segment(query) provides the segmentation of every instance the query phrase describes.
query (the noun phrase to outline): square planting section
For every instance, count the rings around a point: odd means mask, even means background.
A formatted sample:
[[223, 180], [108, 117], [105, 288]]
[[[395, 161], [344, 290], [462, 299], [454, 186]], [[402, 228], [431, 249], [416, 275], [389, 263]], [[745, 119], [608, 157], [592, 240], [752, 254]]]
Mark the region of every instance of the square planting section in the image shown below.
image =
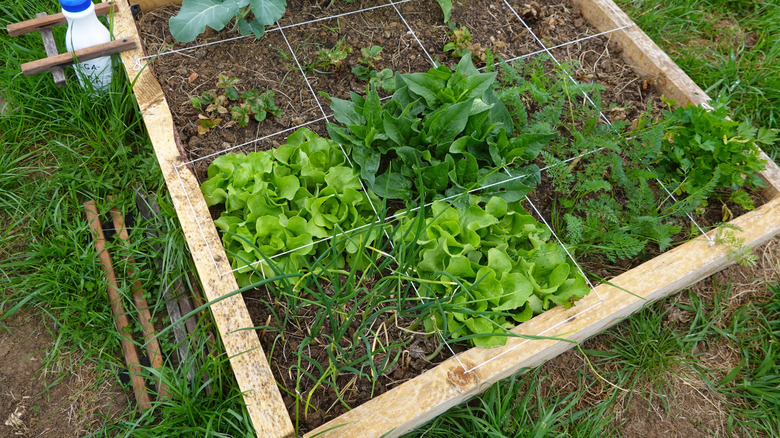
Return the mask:
[[[191, 45], [174, 44], [167, 30], [166, 9], [146, 11], [145, 28], [157, 29], [145, 35], [146, 55], [138, 49], [122, 55], [153, 145], [206, 294], [212, 303], [211, 309], [258, 436], [293, 436], [296, 432], [289, 413], [291, 395], [282, 396], [276, 383], [286, 366], [267, 359], [258, 334], [245, 328], [266, 324], [249, 316], [264, 298], [262, 289], [239, 295], [237, 281], [200, 188], [210, 162], [227, 151], [250, 152], [278, 147], [295, 130], [303, 125], [321, 135], [326, 135], [325, 122], [333, 117], [328, 100], [319, 93], [347, 99], [349, 90], [363, 94], [366, 86], [349, 72], [359, 63], [360, 48], [380, 45], [384, 53], [375, 66], [401, 72], [425, 72], [435, 61], [451, 66], [455, 60], [443, 50], [452, 35], [435, 0], [336, 2], [329, 8], [316, 2], [293, 0], [279, 25], [269, 28], [264, 39], [242, 38], [218, 42], [235, 34], [208, 32]], [[450, 357], [415, 369], [416, 376], [396, 372], [378, 383], [380, 395], [340, 409], [336, 418], [323, 417], [319, 423], [305, 424], [308, 436], [364, 437], [401, 435], [488, 387], [492, 383], [550, 359], [574, 345], [561, 339], [579, 342], [605, 329], [649, 302], [675, 292], [729, 265], [728, 249], [713, 243], [714, 231], [695, 238], [614, 277], [609, 269], [590, 265], [587, 270], [611, 277], [610, 284], [599, 284], [569, 308], [555, 307], [516, 326], [504, 345], [488, 348], [455, 346]], [[540, 64], [545, 71], [555, 71], [557, 63], [576, 62], [570, 80], [603, 84], [603, 112], [596, 117], [602, 123], [631, 122], [662, 94], [681, 103], [706, 104], [708, 97], [610, 0], [564, 0], [548, 2], [505, 0], [477, 0], [453, 8], [453, 21], [471, 34], [470, 47], [480, 68], [492, 60], [534, 59], [540, 53], [548, 56]], [[229, 114], [208, 132], [198, 133], [199, 113], [190, 101], [208, 91], [219, 91], [217, 80], [219, 74], [238, 79], [234, 86], [239, 92], [272, 90], [283, 115], [231, 130]], [[769, 159], [762, 176], [767, 186], [755, 204], [759, 207], [732, 220], [745, 244], [756, 247], [780, 231], [780, 172]], [[550, 222], [549, 193], [534, 192], [522, 201], [525, 208], [538, 221]], [[139, 39], [138, 30], [126, 3], [117, 4], [115, 32], [118, 37]], [[158, 64], [149, 57], [170, 44], [186, 56], [189, 62]], [[342, 45], [345, 55], [338, 65], [318, 64], [320, 50]], [[399, 351], [402, 364], [433, 338], [423, 336]], [[388, 327], [399, 322], [389, 317], [377, 320], [376, 332], [388, 336]], [[586, 167], [592, 155], [556, 157]], [[249, 60], [258, 60], [262, 68], [247, 68]], [[585, 105], [590, 96], [585, 92], [576, 98]], [[551, 176], [543, 170], [539, 175], [543, 183]], [[161, 2], [141, 2], [148, 9]]]

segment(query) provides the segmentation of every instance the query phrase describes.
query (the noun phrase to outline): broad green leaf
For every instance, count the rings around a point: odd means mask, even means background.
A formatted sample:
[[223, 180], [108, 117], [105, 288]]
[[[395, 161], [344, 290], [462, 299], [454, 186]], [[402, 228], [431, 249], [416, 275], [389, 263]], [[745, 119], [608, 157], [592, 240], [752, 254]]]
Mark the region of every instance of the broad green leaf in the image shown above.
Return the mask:
[[[399, 76], [407, 86], [409, 91], [423, 98], [426, 104], [430, 108], [435, 108], [441, 102], [437, 96], [440, 91], [446, 87], [446, 79], [439, 78], [434, 75], [427, 73], [412, 73]], [[402, 90], [398, 90], [397, 93]]]
[[497, 197], [493, 197], [486, 203], [485, 209], [486, 213], [497, 218], [501, 218], [505, 216], [507, 212], [508, 207], [506, 201], [501, 198]]
[[[256, 38], [260, 38], [264, 35], [265, 31], [265, 26], [257, 20], [252, 20], [248, 21], [240, 17], [237, 22], [239, 31], [242, 35], [246, 35], [253, 34]], [[263, 121], [265, 118], [265, 113], [264, 109], [259, 111], [255, 112], [255, 119], [258, 121]]]
[[334, 113], [334, 118], [339, 122], [345, 125], [364, 125], [366, 121], [362, 114], [362, 107], [359, 113], [357, 105], [352, 101], [340, 99], [335, 97], [331, 97], [331, 104], [330, 106]]
[[357, 146], [353, 148], [353, 153], [352, 158], [359, 167], [361, 171], [361, 176], [372, 188], [379, 184], [375, 183], [376, 174], [380, 165], [381, 156], [377, 151], [363, 146]]
[[184, 0], [181, 8], [179, 12], [176, 16], [170, 18], [169, 23], [171, 34], [177, 41], [184, 42], [191, 42], [209, 26], [216, 31], [222, 30], [229, 21], [235, 17], [240, 9], [248, 4], [249, 0]]
[[450, 21], [450, 17], [452, 8], [452, 0], [437, 0], [438, 3], [441, 8], [444, 17], [443, 20], [444, 23], [448, 23]]
[[221, 177], [213, 177], [204, 182], [201, 187], [204, 198], [208, 206], [212, 206], [223, 203], [227, 200], [227, 193], [222, 186], [225, 181], [225, 179]]
[[448, 175], [449, 163], [443, 162], [437, 165], [426, 167], [422, 174], [423, 188], [420, 189], [420, 192], [426, 191], [434, 194], [443, 192], [447, 188], [449, 180]]
[[468, 122], [469, 114], [468, 110], [472, 104], [472, 100], [468, 100], [460, 103], [454, 104], [432, 113], [423, 120], [424, 130], [430, 138], [432, 142], [441, 144], [445, 143], [448, 144], [452, 142], [458, 134], [462, 132]]
[[503, 289], [504, 295], [501, 299], [501, 304], [494, 309], [497, 311], [507, 311], [514, 310], [526, 305], [530, 296], [533, 294], [533, 286], [529, 280], [522, 274], [518, 273], [506, 273], [501, 280], [501, 284]]
[[273, 24], [281, 18], [285, 11], [287, 5], [285, 0], [250, 0], [251, 10], [255, 17], [255, 19], [259, 24], [268, 26]]
[[569, 263], [562, 263], [555, 267], [550, 274], [548, 279], [547, 286], [549, 288], [557, 288], [563, 284], [569, 276], [570, 268]]
[[361, 189], [361, 185], [352, 168], [344, 166], [338, 166], [336, 167], [332, 167], [325, 176], [325, 181], [329, 187], [331, 187], [338, 193], [344, 193], [348, 189], [353, 189], [357, 190]]
[[412, 184], [410, 180], [397, 173], [387, 172], [376, 177], [372, 188], [375, 193], [380, 196], [392, 199], [409, 199]]
[[496, 273], [499, 278], [502, 274], [507, 273], [512, 269], [513, 265], [512, 260], [508, 257], [506, 253], [495, 248], [488, 249], [488, 267], [492, 268]]
[[471, 266], [471, 262], [468, 258], [461, 255], [451, 257], [448, 264], [446, 268], [446, 272], [450, 274], [459, 278], [466, 279], [473, 279], [475, 275], [475, 272]]
[[[463, 101], [473, 99], [481, 99], [482, 97], [495, 81], [497, 75], [496, 71], [491, 73], [485, 73], [471, 74], [466, 76], [455, 85], [454, 90], [458, 97], [458, 101]], [[488, 110], [493, 106], [483, 101], [484, 110]]]

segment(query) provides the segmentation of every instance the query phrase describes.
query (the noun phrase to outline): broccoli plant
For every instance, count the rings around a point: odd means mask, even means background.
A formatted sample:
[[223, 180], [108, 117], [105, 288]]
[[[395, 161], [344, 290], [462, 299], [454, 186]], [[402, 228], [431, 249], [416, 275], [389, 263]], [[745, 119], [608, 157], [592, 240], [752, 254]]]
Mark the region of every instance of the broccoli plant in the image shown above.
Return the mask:
[[262, 37], [265, 31], [265, 27], [273, 24], [281, 18], [286, 9], [286, 0], [183, 0], [181, 9], [178, 14], [169, 20], [169, 25], [172, 36], [180, 42], [191, 42], [200, 34], [205, 31], [207, 26], [217, 31], [221, 31], [227, 24], [235, 19], [235, 27], [244, 35], [253, 34], [258, 38]]

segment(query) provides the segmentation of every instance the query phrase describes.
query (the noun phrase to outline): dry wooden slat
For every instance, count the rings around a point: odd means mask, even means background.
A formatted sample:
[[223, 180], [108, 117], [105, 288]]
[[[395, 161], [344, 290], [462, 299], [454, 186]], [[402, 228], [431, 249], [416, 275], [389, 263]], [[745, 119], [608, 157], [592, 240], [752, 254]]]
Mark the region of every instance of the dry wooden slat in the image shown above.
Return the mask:
[[[39, 14], [36, 19], [29, 20], [22, 22], [11, 24], [7, 26], [7, 30], [10, 36], [14, 37], [45, 29], [49, 29], [58, 25], [62, 25], [66, 23], [66, 20], [62, 13], [51, 14], [43, 17]], [[98, 16], [110, 14], [111, 8], [111, 2], [102, 2], [104, 3], [95, 4], [95, 11]]]
[[[152, 367], [158, 370], [162, 367], [163, 358], [154, 327], [151, 321], [151, 316], [148, 303], [143, 296], [143, 287], [140, 280], [135, 280], [131, 288], [135, 305], [138, 311], [138, 318], [141, 324], [146, 344], [147, 353]], [[124, 223], [124, 217], [116, 206], [110, 208], [110, 213], [114, 227], [121, 240], [127, 243], [129, 239], [129, 236]], [[163, 397], [167, 396], [167, 388], [159, 380], [157, 383], [158, 396]], [[132, 265], [136, 263], [132, 256], [128, 256], [128, 263]], [[131, 278], [135, 276], [134, 270], [129, 269], [127, 275]]]
[[122, 304], [118, 291], [116, 276], [110, 257], [105, 247], [105, 238], [99, 218], [98, 210], [94, 201], [90, 200], [83, 203], [87, 220], [92, 231], [96, 250], [108, 282], [107, 290], [117, 330], [120, 336], [120, 341], [125, 357], [135, 395], [140, 409], [145, 410], [151, 408], [151, 401], [150, 396], [146, 390], [144, 379], [141, 373], [140, 360], [134, 342], [132, 334], [125, 331], [129, 324], [129, 319]]
[[[191, 196], [199, 191], [199, 182], [186, 166], [173, 167], [186, 161], [180, 156], [175, 143], [172, 117], [161, 88], [149, 68], [134, 69], [137, 61], [145, 55], [139, 48], [121, 53], [124, 65], [130, 79], [154, 149], [190, 250], [207, 300], [213, 301], [238, 289], [219, 237], [202, 196]], [[240, 389], [257, 436], [268, 437], [286, 437], [294, 435], [294, 429], [258, 338], [254, 331], [244, 329], [253, 325], [241, 295], [235, 295], [209, 306]], [[128, 5], [121, 3], [116, 6], [114, 29], [116, 35], [136, 41], [141, 48], [136, 27]]]
[[[51, 30], [47, 28], [45, 29], [40, 29], [40, 31], [47, 57], [51, 57], [56, 55], [59, 53]], [[59, 87], [66, 85], [66, 80], [63, 68], [60, 66], [56, 66], [51, 69], [54, 82]], [[48, 15], [44, 12], [36, 14], [36, 17], [41, 18]]]
[[180, 0], [137, 0], [133, 1], [131, 0], [131, 4], [132, 3], [138, 4], [142, 11], [146, 11], [170, 5], [181, 5], [182, 1]]
[[610, 34], [610, 39], [619, 45], [623, 50], [622, 54], [639, 73], [650, 79], [666, 96], [675, 100], [680, 104], [691, 103], [698, 105], [706, 103], [709, 99], [705, 92], [682, 71], [663, 50], [662, 50], [611, 0], [572, 0], [580, 9], [582, 14], [590, 24], [600, 31], [610, 31], [628, 25], [628, 27]]
[[48, 71], [55, 67], [60, 67], [73, 64], [74, 58], [80, 62], [114, 54], [133, 49], [137, 47], [136, 41], [126, 38], [116, 40], [71, 52], [61, 54], [25, 63], [21, 65], [21, 69], [24, 74], [28, 76]]
[[[182, 294], [184, 289], [180, 278], [176, 278], [170, 285], [165, 281], [162, 292], [168, 314], [171, 322], [180, 362], [187, 363], [191, 355], [189, 347], [190, 343], [185, 327], [181, 322], [182, 314], [178, 305], [178, 301], [173, 297]], [[148, 221], [152, 221], [154, 217], [152, 213], [159, 214], [158, 206], [152, 199], [148, 199], [138, 190], [136, 197], [136, 203], [142, 217]], [[159, 258], [155, 258], [154, 262], [161, 276], [165, 279], [168, 274], [162, 262]], [[146, 234], [149, 239], [153, 241], [160, 237], [155, 230], [149, 229]], [[161, 247], [157, 242], [152, 245], [155, 251], [160, 251]], [[192, 375], [192, 371], [188, 368], [187, 375], [187, 379], [191, 381]]]

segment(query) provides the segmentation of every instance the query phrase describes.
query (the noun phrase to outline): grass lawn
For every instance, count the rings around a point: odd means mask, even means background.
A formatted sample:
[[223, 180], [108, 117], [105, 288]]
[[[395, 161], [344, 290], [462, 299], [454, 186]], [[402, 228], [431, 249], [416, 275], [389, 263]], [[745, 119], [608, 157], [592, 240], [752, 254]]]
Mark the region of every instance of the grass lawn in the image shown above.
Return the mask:
[[[105, 291], [107, 286], [91, 240], [81, 202], [95, 198], [103, 214], [114, 204], [126, 212], [135, 202], [134, 188], [157, 194], [163, 211], [162, 238], [147, 239], [140, 219], [130, 230], [132, 246], [109, 248], [118, 254], [133, 255], [137, 263], [117, 262], [118, 272], [134, 271], [134, 277], [146, 285], [153, 312], [161, 320], [166, 311], [159, 295], [162, 286], [180, 278], [187, 283], [192, 264], [127, 80], [115, 80], [112, 89], [99, 100], [78, 89], [73, 75], [67, 88], [55, 88], [49, 75], [21, 76], [19, 64], [46, 56], [38, 35], [12, 38], [0, 31], [0, 52], [4, 67], [0, 72], [0, 132], [3, 148], [0, 158], [0, 333], [12, 333], [24, 318], [39, 320], [51, 338], [51, 346], [41, 352], [42, 375], [51, 388], [88, 368], [92, 377], [73, 392], [97, 393], [120, 384], [123, 357]], [[663, 430], [675, 430], [673, 435], [780, 436], [780, 244], [777, 239], [758, 251], [759, 263], [755, 268], [734, 267], [640, 312], [601, 335], [545, 365], [499, 383], [469, 403], [456, 408], [419, 429], [413, 436], [650, 436]], [[724, 96], [732, 108], [731, 117], [769, 128], [780, 128], [780, 5], [778, 1], [672, 0], [617, 0], [621, 7], [711, 96]], [[251, 426], [224, 354], [216, 354], [201, 365], [186, 363], [157, 375], [166, 385], [171, 396], [142, 413], [131, 404], [118, 411], [99, 411], [99, 421], [86, 421], [73, 431], [73, 435], [116, 436], [250, 436]], [[57, 12], [56, 5], [44, 0], [4, 0], [0, 5], [0, 26], [32, 18], [38, 11]], [[209, 375], [210, 391], [198, 379], [188, 382], [184, 377], [193, 366], [195, 375]], [[120, 295], [131, 297], [131, 281], [120, 284]], [[777, 161], [780, 157], [777, 143], [766, 151]], [[155, 257], [163, 259], [163, 276], [155, 265]], [[54, 37], [62, 41], [65, 28], [56, 28]], [[175, 348], [167, 337], [162, 348]], [[113, 202], [104, 201], [109, 194], [118, 196]], [[1, 381], [2, 398], [8, 396]], [[90, 411], [86, 402], [79, 409]]]

